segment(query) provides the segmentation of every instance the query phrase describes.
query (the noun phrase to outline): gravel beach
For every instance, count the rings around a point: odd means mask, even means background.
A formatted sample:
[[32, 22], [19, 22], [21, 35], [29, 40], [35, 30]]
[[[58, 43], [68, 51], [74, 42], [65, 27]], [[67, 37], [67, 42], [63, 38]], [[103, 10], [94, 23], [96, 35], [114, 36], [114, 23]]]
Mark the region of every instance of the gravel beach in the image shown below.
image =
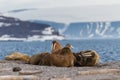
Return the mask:
[[[28, 64], [18, 61], [11, 61], [1, 60], [0, 63], [0, 77], [2, 76], [6, 76], [11, 75], [15, 76], [24, 75], [30, 76], [31, 75], [37, 77], [37, 79], [33, 79], [34, 80], [120, 80], [120, 61], [112, 62], [103, 63], [99, 63], [97, 66], [91, 67], [62, 67], [46, 66], [34, 65]], [[19, 72], [13, 72], [13, 67], [20, 67], [22, 70]], [[108, 70], [109, 71], [104, 71], [104, 70]], [[32, 79], [28, 79], [31, 80], [32, 80]], [[17, 80], [16, 78], [15, 80]]]

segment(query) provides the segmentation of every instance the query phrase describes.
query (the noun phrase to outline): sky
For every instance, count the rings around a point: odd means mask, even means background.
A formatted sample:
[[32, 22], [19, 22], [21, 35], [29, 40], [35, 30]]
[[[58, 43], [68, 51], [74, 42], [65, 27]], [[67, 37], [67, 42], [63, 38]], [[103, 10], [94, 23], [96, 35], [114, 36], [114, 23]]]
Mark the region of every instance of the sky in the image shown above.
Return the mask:
[[[26, 8], [24, 9], [35, 8], [40, 10], [33, 11], [33, 13], [29, 11], [24, 13], [13, 14], [9, 14], [9, 15], [14, 16], [19, 18], [34, 19], [39, 17], [39, 19], [46, 20], [51, 20], [60, 22], [64, 21], [68, 22], [79, 21], [81, 19], [83, 21], [99, 20], [103, 20], [104, 17], [106, 18], [104, 20], [109, 20], [109, 19], [113, 20], [117, 20], [120, 19], [119, 15], [120, 13], [119, 6], [120, 8], [120, 0], [9, 0], [11, 1], [5, 0], [0, 0], [0, 12], [4, 13], [11, 10], [22, 9]], [[25, 17], [22, 17], [23, 16]]]
[[30, 8], [32, 7], [37, 8], [47, 8], [62, 7], [71, 7], [80, 6], [84, 6], [99, 5], [111, 5], [120, 4], [120, 0], [9, 0], [11, 1], [5, 0], [0, 0], [0, 10], [9, 10], [17, 8], [25, 8], [23, 7]]

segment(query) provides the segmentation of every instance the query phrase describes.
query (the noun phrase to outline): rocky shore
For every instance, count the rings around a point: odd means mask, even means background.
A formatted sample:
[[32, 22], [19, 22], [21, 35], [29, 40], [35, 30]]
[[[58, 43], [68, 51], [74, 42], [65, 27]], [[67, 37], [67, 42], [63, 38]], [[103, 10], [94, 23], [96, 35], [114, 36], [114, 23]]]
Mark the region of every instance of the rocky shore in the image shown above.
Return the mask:
[[[49, 66], [45, 66], [33, 65], [18, 61], [13, 61], [1, 60], [0, 63], [0, 80], [120, 80], [120, 61], [110, 62], [104, 63], [100, 63], [96, 66], [88, 67], [59, 67]], [[21, 71], [15, 72], [13, 72], [13, 68], [16, 67], [20, 67], [21, 69]], [[14, 79], [9, 79], [10, 77]]]

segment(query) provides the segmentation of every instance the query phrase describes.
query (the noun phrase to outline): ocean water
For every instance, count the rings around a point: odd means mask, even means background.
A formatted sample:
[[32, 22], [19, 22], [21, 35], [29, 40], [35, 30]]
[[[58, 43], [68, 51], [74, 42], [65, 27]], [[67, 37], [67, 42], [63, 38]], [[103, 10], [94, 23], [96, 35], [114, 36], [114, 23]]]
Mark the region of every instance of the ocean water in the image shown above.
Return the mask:
[[[58, 41], [64, 46], [66, 45], [64, 44], [70, 43], [74, 48], [71, 50], [74, 52], [79, 52], [83, 50], [89, 50], [91, 49], [97, 51], [97, 52], [100, 56], [100, 62], [103, 62], [116, 61], [120, 60], [120, 39], [103, 39], [105, 40], [101, 39], [103, 40], [66, 40]], [[44, 52], [49, 52], [51, 51], [51, 47], [52, 41], [46, 41], [42, 42], [40, 41], [26, 42], [10, 41], [6, 41], [8, 42], [1, 41], [0, 44], [0, 60], [4, 59], [5, 56], [13, 52], [17, 52], [15, 51], [25, 53], [31, 56], [34, 54]]]

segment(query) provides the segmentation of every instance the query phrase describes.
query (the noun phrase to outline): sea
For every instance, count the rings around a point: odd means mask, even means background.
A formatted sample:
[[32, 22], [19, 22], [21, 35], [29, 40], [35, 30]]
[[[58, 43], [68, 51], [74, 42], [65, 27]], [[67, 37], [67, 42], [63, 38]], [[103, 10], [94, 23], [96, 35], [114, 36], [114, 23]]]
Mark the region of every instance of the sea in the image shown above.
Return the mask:
[[[62, 40], [57, 42], [61, 43], [64, 46], [68, 43], [72, 45], [73, 46], [72, 51], [75, 52], [79, 52], [85, 50], [94, 50], [99, 54], [100, 58], [100, 62], [107, 62], [116, 61], [120, 61], [120, 39], [93, 39], [89, 40]], [[45, 52], [51, 52], [51, 48], [52, 42], [51, 40], [47, 41], [28, 41], [30, 42], [26, 41], [0, 41], [0, 60], [3, 60], [5, 56], [13, 52], [19, 52], [27, 54], [30, 56], [34, 55], [33, 54]]]

